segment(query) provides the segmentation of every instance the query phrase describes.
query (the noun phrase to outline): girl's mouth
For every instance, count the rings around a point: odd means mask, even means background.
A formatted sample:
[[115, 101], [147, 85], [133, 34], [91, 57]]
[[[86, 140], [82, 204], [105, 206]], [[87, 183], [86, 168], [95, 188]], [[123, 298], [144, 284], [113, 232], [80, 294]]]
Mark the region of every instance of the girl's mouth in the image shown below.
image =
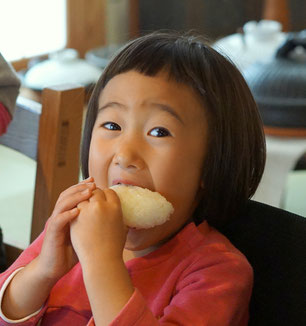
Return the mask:
[[112, 186], [115, 185], [125, 185], [140, 186], [136, 184], [136, 183], [129, 180], [116, 179], [112, 181]]
[[111, 184], [111, 186], [117, 185], [134, 186], [135, 186], [148, 189], [152, 191], [155, 191], [149, 187], [148, 187], [143, 184], [139, 182], [126, 179], [114, 179]]

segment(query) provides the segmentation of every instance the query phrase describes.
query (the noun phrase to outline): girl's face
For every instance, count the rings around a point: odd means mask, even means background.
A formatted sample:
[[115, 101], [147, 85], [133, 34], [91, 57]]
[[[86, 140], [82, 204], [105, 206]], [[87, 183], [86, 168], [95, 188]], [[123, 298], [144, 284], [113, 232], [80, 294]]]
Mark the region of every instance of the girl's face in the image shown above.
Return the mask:
[[174, 206], [174, 212], [165, 224], [149, 229], [129, 229], [126, 244], [126, 249], [133, 250], [140, 250], [153, 248], [170, 238], [176, 233], [190, 220], [197, 203], [197, 195], [201, 185], [201, 175], [207, 140], [207, 123], [204, 110], [199, 98], [192, 88], [169, 79], [167, 73], [160, 73], [153, 77], [146, 76], [135, 71], [130, 71], [115, 76], [108, 83], [100, 95], [98, 114], [93, 129], [89, 155], [89, 175], [94, 177], [97, 187], [103, 189], [118, 183], [135, 185], [159, 192]]

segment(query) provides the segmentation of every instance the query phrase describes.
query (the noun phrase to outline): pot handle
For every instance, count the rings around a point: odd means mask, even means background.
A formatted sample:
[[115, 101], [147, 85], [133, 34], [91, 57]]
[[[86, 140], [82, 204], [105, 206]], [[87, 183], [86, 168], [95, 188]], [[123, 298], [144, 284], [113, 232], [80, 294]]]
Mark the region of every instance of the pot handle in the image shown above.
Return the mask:
[[294, 50], [297, 46], [301, 46], [302, 47], [306, 50], [306, 29], [302, 31], [297, 33], [289, 33], [289, 34], [285, 42], [279, 48], [276, 53], [276, 57], [279, 58], [288, 58], [289, 53]]

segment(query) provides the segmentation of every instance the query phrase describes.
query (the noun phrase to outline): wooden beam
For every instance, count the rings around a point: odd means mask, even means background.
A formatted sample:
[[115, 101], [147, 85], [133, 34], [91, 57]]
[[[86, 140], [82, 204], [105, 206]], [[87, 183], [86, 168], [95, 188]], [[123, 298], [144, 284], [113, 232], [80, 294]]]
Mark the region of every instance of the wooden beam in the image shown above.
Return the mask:
[[305, 138], [306, 136], [306, 128], [284, 128], [278, 127], [264, 126], [264, 131], [266, 135], [269, 135], [279, 137], [288, 137]]
[[50, 216], [60, 193], [71, 185], [78, 183], [79, 177], [79, 163], [80, 143], [84, 102], [84, 87], [71, 88], [71, 85], [66, 87], [58, 87], [48, 88], [43, 91], [42, 98], [42, 111], [39, 123], [39, 130], [36, 179], [31, 234], [31, 242], [41, 233], [47, 220]]
[[289, 11], [288, 2], [287, 0], [265, 0], [264, 2], [262, 19], [275, 20], [281, 23], [283, 27], [283, 32], [288, 32], [290, 29]]
[[22, 58], [18, 60], [15, 60], [10, 62], [13, 67], [16, 70], [14, 71], [19, 71], [28, 69], [28, 65], [31, 60], [35, 60], [35, 59], [39, 60], [39, 61], [48, 59], [48, 54], [44, 54], [40, 55], [27, 58]]
[[139, 36], [139, 0], [129, 0], [129, 33], [130, 39], [133, 39]]
[[105, 24], [106, 0], [66, 0], [67, 6], [67, 47], [77, 49], [81, 57], [83, 57], [88, 50], [104, 45], [106, 41]]

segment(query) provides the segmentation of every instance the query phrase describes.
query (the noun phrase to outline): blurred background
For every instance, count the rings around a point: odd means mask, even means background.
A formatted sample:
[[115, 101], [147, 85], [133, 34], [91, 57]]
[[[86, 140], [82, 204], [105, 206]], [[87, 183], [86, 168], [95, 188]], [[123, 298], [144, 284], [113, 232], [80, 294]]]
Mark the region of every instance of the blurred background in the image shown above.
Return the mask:
[[[82, 52], [99, 45], [123, 42], [134, 36], [158, 29], [196, 30], [213, 40], [235, 33], [247, 22], [253, 20], [258, 21], [263, 18], [280, 19], [284, 25], [284, 31], [298, 31], [306, 28], [306, 2], [302, 0], [290, 0], [284, 1], [244, 0], [144, 0], [91, 0], [87, 1], [77, 0], [0, 0], [0, 7], [2, 14], [0, 26], [1, 51], [8, 61], [36, 55], [44, 54], [70, 46], [78, 44], [78, 50]], [[265, 7], [267, 2], [274, 3], [277, 10], [265, 13]], [[79, 40], [74, 39], [73, 33], [81, 34]], [[85, 40], [82, 35], [86, 34], [89, 39]], [[88, 45], [84, 44], [82, 49], [81, 43], [86, 41]]]
[[[193, 30], [206, 36], [212, 43], [221, 40], [218, 44], [242, 69], [247, 64], [272, 53], [281, 44], [288, 32], [297, 32], [306, 29], [306, 2], [302, 0], [180, 0], [29, 0], [0, 0], [0, 8], [2, 15], [0, 22], [0, 51], [6, 60], [10, 61], [23, 78], [23, 85], [35, 90], [40, 90], [46, 86], [72, 78], [86, 85], [96, 80], [98, 75], [118, 47], [135, 37], [160, 29], [186, 31]], [[249, 28], [248, 22], [258, 22], [262, 20], [278, 21], [280, 25], [275, 27], [268, 26], [264, 33], [270, 33], [270, 37], [260, 39]], [[49, 61], [29, 72], [31, 68], [47, 58]], [[73, 59], [75, 73], [68, 69], [68, 61], [71, 65]], [[82, 81], [83, 72], [87, 72], [88, 78]], [[258, 54], [258, 47], [264, 49], [264, 53]], [[260, 27], [264, 30], [267, 26], [259, 26]], [[45, 80], [47, 74], [49, 78]]]

